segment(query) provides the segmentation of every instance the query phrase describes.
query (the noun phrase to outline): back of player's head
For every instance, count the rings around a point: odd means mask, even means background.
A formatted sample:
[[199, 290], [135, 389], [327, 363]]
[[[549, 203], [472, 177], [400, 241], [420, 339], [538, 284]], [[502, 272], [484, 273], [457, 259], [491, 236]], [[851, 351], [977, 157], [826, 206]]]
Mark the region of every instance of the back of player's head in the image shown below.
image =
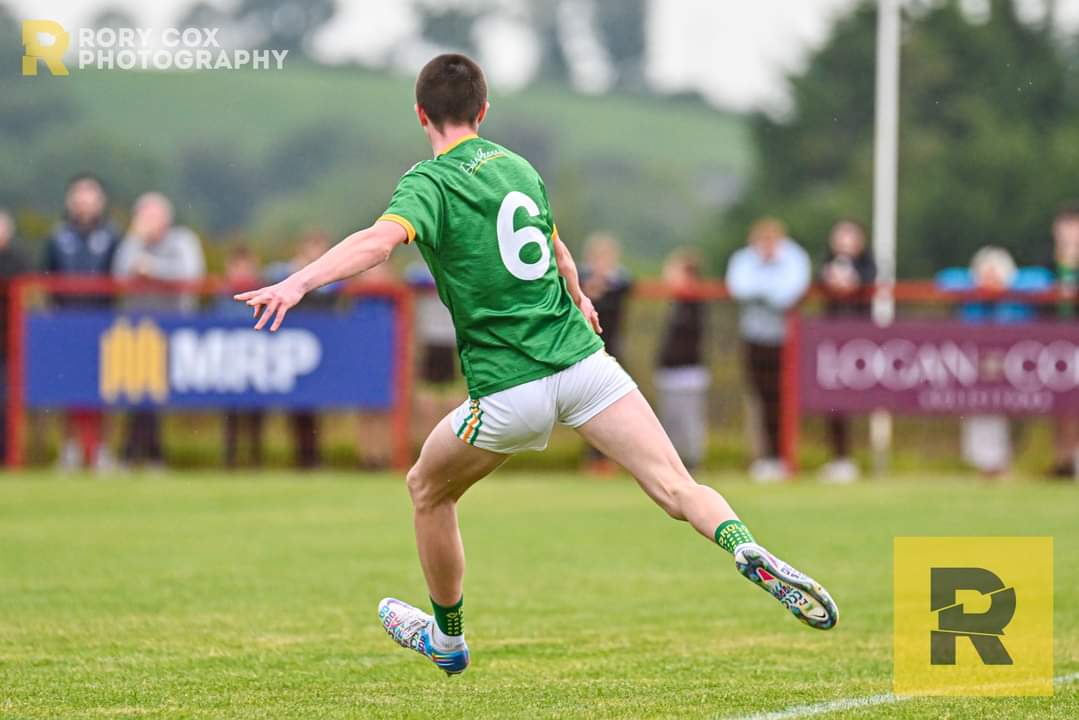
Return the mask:
[[447, 124], [466, 125], [475, 125], [487, 103], [488, 90], [484, 73], [476, 62], [462, 54], [451, 53], [440, 55], [426, 64], [419, 74], [416, 85], [416, 101], [436, 128], [440, 130]]

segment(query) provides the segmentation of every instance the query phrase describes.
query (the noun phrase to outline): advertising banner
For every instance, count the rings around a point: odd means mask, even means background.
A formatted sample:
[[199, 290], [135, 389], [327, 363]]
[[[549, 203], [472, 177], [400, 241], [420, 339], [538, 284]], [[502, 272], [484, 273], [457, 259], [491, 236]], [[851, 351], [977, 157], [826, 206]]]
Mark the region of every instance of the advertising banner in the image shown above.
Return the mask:
[[821, 318], [803, 320], [800, 327], [799, 384], [801, 409], [810, 412], [864, 412], [883, 409], [899, 413], [963, 415], [973, 413], [1028, 414], [1079, 414], [1079, 323], [1035, 322], [1010, 325], [971, 324], [956, 320], [902, 320], [882, 329], [869, 321]]
[[126, 314], [108, 310], [61, 310], [28, 312], [25, 323], [25, 402], [27, 407], [75, 407], [88, 408], [159, 407], [164, 409], [265, 408], [293, 408], [390, 409], [394, 402], [395, 310], [389, 301], [366, 300], [347, 313], [297, 310], [290, 313], [285, 325], [276, 333], [253, 331], [251, 319], [227, 313], [177, 314]]

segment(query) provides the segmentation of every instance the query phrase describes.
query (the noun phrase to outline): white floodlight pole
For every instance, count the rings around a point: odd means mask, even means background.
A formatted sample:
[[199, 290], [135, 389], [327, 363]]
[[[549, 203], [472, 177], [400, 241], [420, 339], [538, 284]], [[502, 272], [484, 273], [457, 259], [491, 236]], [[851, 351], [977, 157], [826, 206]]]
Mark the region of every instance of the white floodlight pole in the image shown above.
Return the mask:
[[[900, 51], [900, 0], [878, 0], [878, 21], [876, 87], [873, 226], [872, 233], [878, 285], [873, 304], [873, 318], [878, 325], [890, 325], [895, 318], [895, 303], [893, 291], [896, 275], [896, 250]], [[891, 414], [879, 410], [870, 418], [870, 438], [877, 472], [883, 471], [887, 467], [892, 441]]]

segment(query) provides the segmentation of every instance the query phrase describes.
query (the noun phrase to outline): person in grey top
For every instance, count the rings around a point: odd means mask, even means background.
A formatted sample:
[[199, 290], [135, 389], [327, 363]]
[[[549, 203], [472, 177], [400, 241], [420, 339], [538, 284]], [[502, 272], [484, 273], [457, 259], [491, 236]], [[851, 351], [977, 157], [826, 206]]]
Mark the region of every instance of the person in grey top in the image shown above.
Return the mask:
[[783, 223], [773, 219], [764, 219], [754, 224], [750, 232], [747, 246], [734, 254], [730, 261], [726, 277], [728, 289], [740, 306], [740, 333], [744, 343], [747, 373], [760, 403], [764, 425], [762, 456], [753, 463], [751, 474], [755, 480], [763, 482], [783, 480], [789, 471], [779, 458], [779, 435], [781, 396], [780, 372], [782, 347], [786, 337], [786, 315], [808, 291], [811, 280], [811, 261], [806, 251], [790, 238]]
[[[117, 249], [112, 268], [114, 278], [128, 280], [142, 280], [170, 283], [198, 281], [206, 276], [205, 258], [200, 240], [194, 232], [186, 227], [174, 224], [172, 203], [161, 193], [151, 192], [142, 195], [135, 202], [129, 231]], [[198, 296], [191, 293], [164, 292], [143, 294], [131, 297], [125, 304], [125, 309], [142, 312], [153, 311], [193, 311], [197, 306]]]
[[[205, 259], [199, 238], [188, 228], [174, 224], [172, 203], [161, 193], [149, 192], [136, 199], [128, 233], [119, 246], [113, 261], [113, 277], [124, 280], [138, 280], [163, 283], [193, 282], [203, 279], [206, 273]], [[138, 409], [129, 416], [123, 459], [130, 463], [145, 463], [151, 466], [160, 466], [164, 460], [161, 439], [159, 414], [151, 409]], [[160, 313], [193, 312], [198, 306], [198, 294], [163, 291], [159, 293], [150, 292], [126, 297], [121, 305], [125, 311], [133, 313], [156, 312]]]

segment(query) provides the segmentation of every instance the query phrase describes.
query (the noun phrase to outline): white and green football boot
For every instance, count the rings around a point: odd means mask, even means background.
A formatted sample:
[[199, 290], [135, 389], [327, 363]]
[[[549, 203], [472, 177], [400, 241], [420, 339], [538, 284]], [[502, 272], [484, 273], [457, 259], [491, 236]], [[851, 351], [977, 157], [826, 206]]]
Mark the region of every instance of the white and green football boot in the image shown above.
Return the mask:
[[756, 543], [744, 543], [735, 548], [734, 556], [737, 568], [742, 575], [768, 592], [800, 621], [811, 627], [822, 630], [832, 629], [838, 621], [838, 608], [829, 593], [816, 581], [776, 557]]
[[467, 646], [463, 641], [460, 648], [447, 651], [436, 649], [433, 640], [434, 617], [404, 602], [394, 598], [385, 598], [379, 604], [378, 612], [380, 621], [389, 636], [400, 646], [417, 652], [430, 660], [440, 669], [452, 676], [463, 673], [470, 665], [470, 654]]

